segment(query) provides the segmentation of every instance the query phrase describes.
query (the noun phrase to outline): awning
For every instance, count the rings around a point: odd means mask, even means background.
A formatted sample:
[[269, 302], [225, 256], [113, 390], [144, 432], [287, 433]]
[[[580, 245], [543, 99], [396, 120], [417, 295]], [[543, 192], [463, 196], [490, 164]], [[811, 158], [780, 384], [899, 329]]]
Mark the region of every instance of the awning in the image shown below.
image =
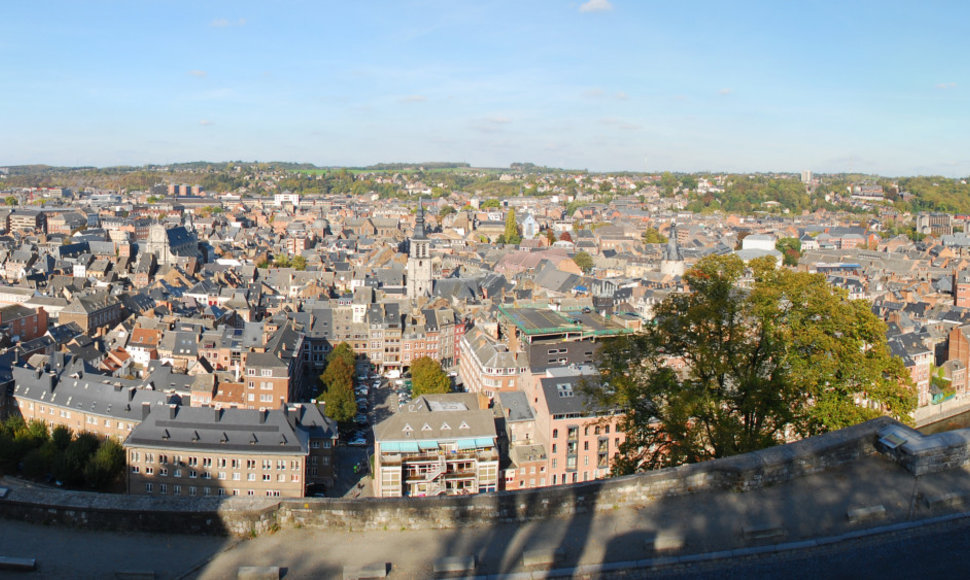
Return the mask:
[[457, 441], [458, 449], [476, 449], [476, 439], [463, 439]]
[[494, 442], [492, 438], [476, 438], [475, 441], [476, 447], [490, 447], [494, 446]]
[[418, 452], [419, 450], [417, 442], [409, 441], [407, 442], [384, 442], [380, 443], [381, 452]]
[[432, 449], [437, 449], [439, 446], [437, 440], [425, 440], [419, 441], [417, 443], [420, 449], [425, 449], [423, 450]]

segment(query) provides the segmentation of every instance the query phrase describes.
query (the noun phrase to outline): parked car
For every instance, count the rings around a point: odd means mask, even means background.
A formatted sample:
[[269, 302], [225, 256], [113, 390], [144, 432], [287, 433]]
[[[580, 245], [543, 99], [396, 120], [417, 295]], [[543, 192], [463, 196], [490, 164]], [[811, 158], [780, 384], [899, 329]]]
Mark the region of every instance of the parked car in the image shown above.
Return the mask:
[[368, 445], [367, 439], [364, 437], [359, 435], [347, 443], [350, 446], [363, 447]]

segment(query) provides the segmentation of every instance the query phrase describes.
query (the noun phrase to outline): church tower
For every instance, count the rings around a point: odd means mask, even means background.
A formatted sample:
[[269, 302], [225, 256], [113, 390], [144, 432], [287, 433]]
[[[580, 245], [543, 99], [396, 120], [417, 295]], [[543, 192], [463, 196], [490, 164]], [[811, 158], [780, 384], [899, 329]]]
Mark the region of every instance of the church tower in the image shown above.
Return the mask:
[[425, 233], [423, 204], [420, 199], [413, 235], [410, 239], [407, 278], [407, 295], [410, 300], [430, 296], [432, 291], [432, 266], [430, 254], [430, 242]]
[[673, 223], [670, 228], [668, 242], [664, 250], [663, 260], [661, 261], [660, 270], [662, 274], [674, 276], [683, 276], [686, 270], [686, 266], [680, 251], [678, 243], [677, 224]]

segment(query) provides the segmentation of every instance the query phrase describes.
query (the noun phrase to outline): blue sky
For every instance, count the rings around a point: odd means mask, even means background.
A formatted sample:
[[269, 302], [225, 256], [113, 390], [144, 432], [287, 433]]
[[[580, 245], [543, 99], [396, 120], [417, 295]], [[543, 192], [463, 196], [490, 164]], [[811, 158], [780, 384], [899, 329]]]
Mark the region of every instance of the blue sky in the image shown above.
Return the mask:
[[969, 36], [965, 31], [970, 2], [769, 1], [515, 0], [192, 2], [133, 0], [113, 2], [7, 2], [0, 20], [0, 165], [35, 163], [100, 166], [202, 160], [279, 160], [355, 166], [380, 162], [463, 161], [478, 166], [505, 166], [514, 161], [597, 171], [853, 171], [891, 175], [932, 174], [970, 176]]

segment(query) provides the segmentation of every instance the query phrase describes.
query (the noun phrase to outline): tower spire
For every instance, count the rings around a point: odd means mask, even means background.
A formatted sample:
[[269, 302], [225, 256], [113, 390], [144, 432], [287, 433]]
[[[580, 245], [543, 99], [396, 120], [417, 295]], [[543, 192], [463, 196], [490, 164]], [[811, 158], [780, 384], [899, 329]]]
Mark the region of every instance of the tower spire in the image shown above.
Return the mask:
[[419, 197], [419, 206], [417, 212], [413, 237], [411, 238], [416, 239], [425, 239], [426, 237], [424, 221], [423, 199]]

